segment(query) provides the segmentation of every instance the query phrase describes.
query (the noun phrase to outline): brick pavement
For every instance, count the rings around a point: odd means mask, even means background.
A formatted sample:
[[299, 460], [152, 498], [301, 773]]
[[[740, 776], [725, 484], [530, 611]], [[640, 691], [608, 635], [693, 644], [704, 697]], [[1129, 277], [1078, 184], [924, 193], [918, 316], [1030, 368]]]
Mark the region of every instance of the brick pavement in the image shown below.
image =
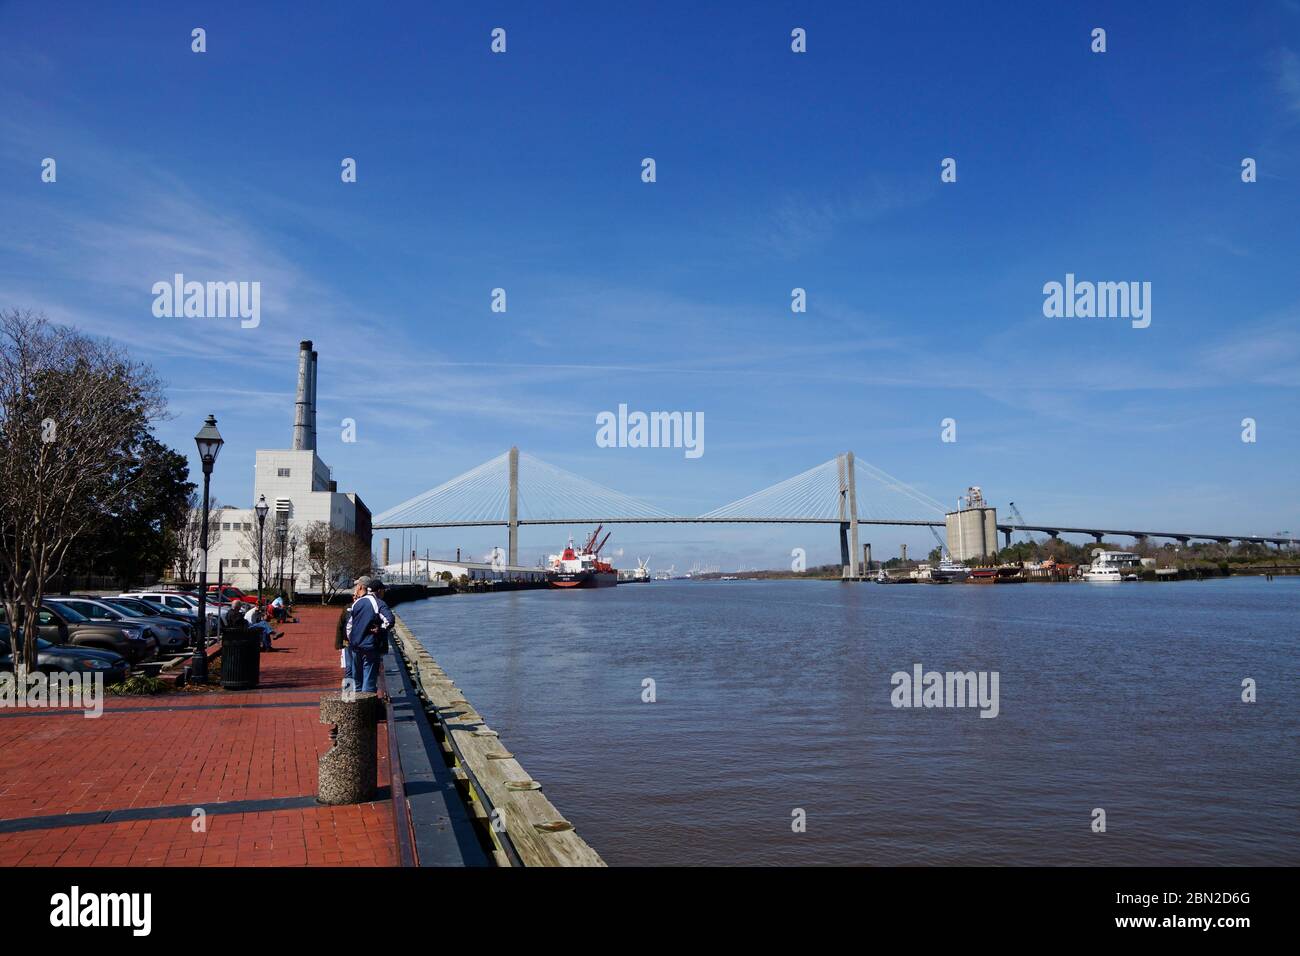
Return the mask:
[[[329, 748], [328, 728], [319, 722], [318, 695], [337, 688], [342, 675], [332, 640], [338, 609], [303, 606], [299, 624], [286, 624], [275, 653], [262, 655], [260, 688], [250, 691], [176, 692], [143, 698], [107, 698], [103, 717], [88, 720], [79, 713], [0, 709], [0, 866], [30, 865], [149, 866], [228, 865], [397, 865], [392, 814], [386, 788], [372, 804], [326, 808], [313, 804], [318, 756]], [[387, 743], [381, 723], [379, 786], [388, 786]], [[203, 808], [202, 827], [191, 812]]]

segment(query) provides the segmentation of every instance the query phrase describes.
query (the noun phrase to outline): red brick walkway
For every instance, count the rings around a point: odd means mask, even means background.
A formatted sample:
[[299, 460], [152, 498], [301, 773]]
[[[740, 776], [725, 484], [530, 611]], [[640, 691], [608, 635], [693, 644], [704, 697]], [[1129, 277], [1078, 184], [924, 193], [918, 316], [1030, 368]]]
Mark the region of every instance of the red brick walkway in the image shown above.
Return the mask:
[[[332, 640], [338, 609], [301, 607], [299, 624], [286, 624], [275, 653], [262, 655], [260, 688], [254, 691], [178, 692], [143, 698], [107, 698], [103, 717], [88, 720], [79, 713], [0, 710], [0, 866], [27, 865], [185, 866], [190, 865], [397, 865], [391, 806], [387, 800], [346, 807], [313, 806], [318, 756], [329, 748], [328, 727], [319, 722], [319, 694], [338, 689], [342, 674]], [[165, 818], [101, 822], [105, 812], [167, 807]], [[232, 802], [272, 800], [296, 804], [287, 808], [230, 812]], [[388, 786], [387, 743], [381, 723], [379, 785]], [[5, 821], [23, 821], [24, 830], [3, 832]]]

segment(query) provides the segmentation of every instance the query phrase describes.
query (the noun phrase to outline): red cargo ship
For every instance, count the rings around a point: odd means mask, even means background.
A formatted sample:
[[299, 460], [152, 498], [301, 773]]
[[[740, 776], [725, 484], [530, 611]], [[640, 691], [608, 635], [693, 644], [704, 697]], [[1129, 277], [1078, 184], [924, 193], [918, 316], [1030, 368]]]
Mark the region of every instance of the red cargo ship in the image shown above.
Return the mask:
[[603, 528], [602, 524], [591, 535], [583, 547], [575, 549], [571, 536], [567, 546], [562, 553], [549, 556], [550, 565], [548, 579], [551, 586], [561, 588], [587, 588], [613, 586], [617, 584], [617, 571], [608, 563], [600, 559], [599, 554], [611, 535], [610, 531], [596, 544], [597, 537]]

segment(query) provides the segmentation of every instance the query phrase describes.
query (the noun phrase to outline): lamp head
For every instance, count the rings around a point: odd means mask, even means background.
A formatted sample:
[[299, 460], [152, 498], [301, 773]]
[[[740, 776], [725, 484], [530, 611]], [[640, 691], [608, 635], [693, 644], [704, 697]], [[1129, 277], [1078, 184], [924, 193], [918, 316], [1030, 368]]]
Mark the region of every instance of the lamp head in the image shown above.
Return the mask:
[[195, 439], [204, 472], [210, 472], [224, 442], [216, 426], [216, 420], [213, 415], [209, 415], [200, 431], [196, 434]]

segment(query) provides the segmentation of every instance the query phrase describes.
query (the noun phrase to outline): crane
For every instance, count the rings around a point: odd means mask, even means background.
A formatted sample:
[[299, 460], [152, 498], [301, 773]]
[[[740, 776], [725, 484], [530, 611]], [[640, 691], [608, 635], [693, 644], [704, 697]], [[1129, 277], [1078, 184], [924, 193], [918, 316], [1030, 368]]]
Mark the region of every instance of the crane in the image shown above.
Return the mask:
[[[1009, 510], [1011, 515], [1015, 520], [1017, 524], [1022, 526], [1028, 524], [1012, 500], [1009, 504]], [[1024, 531], [1028, 543], [1037, 544], [1037, 541], [1029, 531]]]
[[931, 524], [926, 526], [938, 544], [941, 554], [941, 558], [946, 555], [951, 560], [951, 555], [947, 548], [946, 544], [937, 531]]
[[597, 556], [608, 540], [612, 532], [607, 532], [597, 545], [597, 538], [603, 529], [603, 524], [597, 527], [592, 533], [583, 548], [583, 550]]

